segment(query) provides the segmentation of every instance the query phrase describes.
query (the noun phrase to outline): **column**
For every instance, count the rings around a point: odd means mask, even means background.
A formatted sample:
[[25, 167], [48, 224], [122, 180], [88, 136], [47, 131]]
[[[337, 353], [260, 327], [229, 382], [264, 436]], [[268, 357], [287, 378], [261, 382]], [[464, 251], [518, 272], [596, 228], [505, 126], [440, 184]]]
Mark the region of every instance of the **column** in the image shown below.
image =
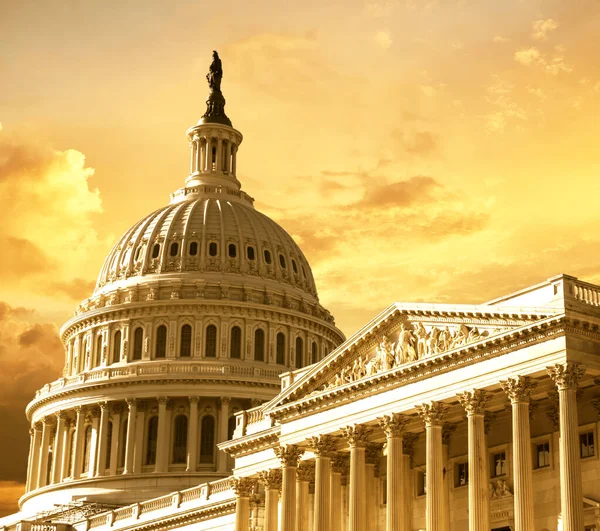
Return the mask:
[[365, 454], [366, 498], [366, 520], [369, 527], [376, 526], [378, 517], [377, 506], [377, 491], [378, 493], [377, 485], [378, 467], [381, 455], [382, 445], [375, 443], [369, 443], [366, 449]]
[[403, 494], [403, 498], [407, 501], [402, 515], [405, 529], [410, 531], [412, 528], [412, 494], [414, 491], [414, 477], [411, 472], [414, 455], [414, 447], [421, 434], [419, 433], [405, 432], [403, 435], [403, 453], [402, 457], [404, 472], [404, 477], [402, 482]]
[[232, 173], [235, 177], [236, 176], [237, 162], [236, 157], [237, 159], [237, 151], [238, 147], [237, 145], [233, 145], [232, 165]]
[[81, 406], [76, 406], [75, 409], [76, 414], [74, 443], [75, 447], [73, 453], [73, 462], [72, 479], [79, 479], [81, 474], [83, 463], [83, 441], [84, 433], [85, 411]]
[[309, 486], [312, 480], [313, 482], [315, 475], [314, 464], [304, 461], [297, 467], [297, 478], [296, 485], [297, 489], [296, 500], [296, 519], [297, 523], [296, 527], [296, 531], [308, 531], [309, 527]]
[[134, 457], [135, 435], [137, 412], [137, 404], [135, 398], [127, 398], [126, 401], [128, 409], [127, 431], [125, 453], [125, 460], [123, 474], [129, 474], [133, 473]]
[[296, 531], [296, 474], [299, 460], [304, 451], [293, 445], [289, 445], [284, 447], [274, 447], [275, 455], [280, 459], [282, 466], [282, 508], [281, 531]]
[[168, 447], [169, 443], [168, 430], [167, 413], [168, 397], [158, 397], [158, 427], [157, 442], [156, 463], [154, 472], [159, 473], [165, 471], [167, 467]]
[[569, 362], [564, 364], [557, 364], [553, 367], [547, 369], [549, 375], [557, 386], [559, 397], [559, 425], [560, 429], [559, 450], [560, 483], [561, 499], [561, 510], [563, 531], [578, 531], [584, 528], [583, 500], [582, 491], [582, 477], [581, 473], [576, 393], [579, 382], [585, 373], [585, 369], [578, 364]]
[[142, 472], [145, 426], [145, 416], [148, 405], [147, 401], [137, 399], [137, 410], [135, 427], [134, 448], [133, 473], [138, 475]]
[[348, 460], [344, 454], [336, 453], [331, 460], [331, 481], [330, 485], [331, 511], [331, 516], [329, 529], [332, 531], [342, 531], [343, 508], [342, 487], [342, 476], [346, 471], [348, 464]]
[[222, 157], [223, 159], [222, 139], [220, 136], [217, 140], [216, 161], [216, 170], [221, 172], [222, 168]]
[[334, 439], [330, 436], [326, 435], [322, 435], [318, 437], [311, 437], [309, 441], [309, 446], [315, 455], [315, 492], [314, 531], [329, 531], [331, 518], [331, 459], [335, 452], [335, 446]]
[[458, 424], [449, 424], [447, 423], [443, 425], [442, 432], [442, 444], [443, 466], [446, 472], [443, 477], [443, 512], [444, 516], [443, 521], [443, 531], [449, 531], [451, 519], [450, 514], [450, 505], [449, 501], [450, 493], [449, 476], [450, 478], [449, 469], [449, 446], [450, 440]]
[[231, 481], [232, 489], [236, 496], [236, 506], [235, 531], [249, 531], [250, 527], [250, 496], [252, 495], [254, 488], [254, 482], [248, 478], [232, 478]]
[[[107, 465], [106, 463], [108, 450], [108, 429], [109, 415], [108, 402], [102, 402], [99, 404], [100, 410], [99, 435], [98, 442], [98, 459], [96, 469], [96, 476], [104, 476]], [[114, 434], [114, 425], [113, 427], [113, 436]]]
[[207, 137], [206, 142], [206, 147], [205, 151], [206, 151], [205, 157], [206, 167], [206, 171], [212, 171], [212, 139], [211, 137]]
[[190, 174], [194, 173], [196, 158], [196, 153], [197, 145], [196, 143], [195, 138], [190, 142], [190, 148], [191, 152], [190, 159]]
[[42, 427], [40, 423], [35, 423], [31, 430], [32, 436], [32, 440], [30, 452], [30, 461], [28, 473], [28, 480], [27, 491], [35, 490], [38, 486], [38, 475], [41, 445], [42, 441]]
[[519, 376], [501, 382], [502, 388], [510, 399], [512, 408], [513, 465], [514, 505], [514, 531], [534, 531], [534, 510], [531, 445], [530, 438], [529, 403], [531, 391], [537, 384], [526, 377]]
[[386, 499], [387, 499], [386, 512], [386, 531], [409, 531], [405, 526], [405, 521], [403, 513], [406, 509], [405, 496], [403, 485], [403, 478], [405, 473], [403, 465], [403, 443], [402, 436], [408, 420], [405, 416], [398, 414], [394, 414], [390, 416], [385, 416], [378, 421], [386, 436], [387, 452], [387, 462], [386, 466], [387, 472]]
[[99, 412], [97, 408], [93, 408], [92, 427], [92, 435], [90, 443], [90, 456], [88, 474], [88, 478], [94, 477], [97, 465], [99, 436]]
[[61, 472], [60, 481], [62, 481], [69, 476], [69, 471], [73, 449], [71, 445], [72, 445], [72, 434], [75, 433], [70, 430], [74, 427], [74, 422], [70, 419], [67, 418], [65, 421], [65, 426], [63, 434], [62, 454], [61, 461]]
[[366, 531], [367, 527], [365, 494], [366, 488], [365, 451], [370, 430], [365, 426], [359, 425], [342, 428], [342, 432], [348, 443], [350, 450], [349, 522], [348, 531]]
[[279, 494], [281, 489], [282, 479], [281, 469], [276, 469], [259, 473], [259, 481], [263, 484], [265, 491], [265, 510], [264, 531], [278, 531], [278, 510]]
[[490, 527], [489, 492], [489, 477], [487, 471], [487, 451], [485, 433], [485, 407], [491, 397], [482, 390], [477, 389], [457, 394], [460, 404], [466, 409], [468, 425], [468, 487], [469, 503], [468, 507], [469, 517], [469, 531], [489, 531]]
[[198, 396], [189, 396], [190, 408], [188, 430], [187, 453], [187, 465], [186, 472], [195, 472], [196, 470], [198, 459]]
[[42, 418], [42, 434], [40, 448], [39, 462], [37, 484], [38, 488], [46, 486], [47, 482], [48, 459], [49, 455], [50, 438], [50, 434], [52, 427], [50, 423], [50, 419], [47, 417]]
[[[218, 439], [219, 442], [225, 442], [228, 437], [228, 426], [230, 403], [231, 399], [228, 397], [221, 397], [220, 404]], [[228, 458], [228, 453], [219, 450], [217, 455], [218, 467], [218, 471], [222, 473], [228, 473], [228, 468], [227, 464]]]
[[119, 455], [121, 451], [121, 426], [122, 404], [112, 404], [111, 409], [112, 433], [110, 449], [110, 459], [108, 464], [110, 476], [116, 475], [119, 461]]
[[52, 483], [58, 483], [61, 481], [62, 469], [62, 458], [64, 450], [64, 441], [65, 423], [66, 417], [64, 412], [61, 411], [56, 413], [57, 422], [55, 439], [54, 444], [52, 474]]
[[231, 173], [231, 155], [232, 151], [231, 149], [232, 145], [231, 140], [227, 140], [227, 146], [226, 163], [224, 167], [224, 168], [227, 172]]
[[426, 531], [443, 531], [443, 466], [442, 443], [442, 429], [443, 419], [446, 408], [444, 404], [437, 402], [431, 402], [417, 406], [417, 412], [424, 422], [426, 430], [426, 487], [427, 491], [426, 500]]

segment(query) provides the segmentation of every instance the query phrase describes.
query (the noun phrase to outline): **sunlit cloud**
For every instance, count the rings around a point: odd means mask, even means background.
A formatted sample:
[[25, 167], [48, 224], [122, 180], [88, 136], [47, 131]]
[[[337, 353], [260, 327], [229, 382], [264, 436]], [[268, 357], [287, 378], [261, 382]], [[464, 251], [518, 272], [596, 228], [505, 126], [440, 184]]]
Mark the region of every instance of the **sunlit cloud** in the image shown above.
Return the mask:
[[533, 23], [532, 34], [532, 38], [536, 40], [545, 40], [548, 38], [548, 34], [558, 28], [558, 24], [555, 20], [551, 19], [547, 19], [545, 20], [538, 20]]
[[391, 34], [387, 31], [378, 31], [375, 36], [375, 39], [378, 45], [385, 49], [386, 49], [390, 48], [393, 42], [392, 39]]
[[521, 65], [529, 67], [537, 66], [541, 68], [546, 72], [552, 75], [557, 75], [562, 72], [569, 73], [574, 69], [566, 63], [564, 56], [560, 51], [549, 57], [542, 53], [536, 47], [532, 47], [527, 49], [518, 50], [514, 55], [515, 60]]

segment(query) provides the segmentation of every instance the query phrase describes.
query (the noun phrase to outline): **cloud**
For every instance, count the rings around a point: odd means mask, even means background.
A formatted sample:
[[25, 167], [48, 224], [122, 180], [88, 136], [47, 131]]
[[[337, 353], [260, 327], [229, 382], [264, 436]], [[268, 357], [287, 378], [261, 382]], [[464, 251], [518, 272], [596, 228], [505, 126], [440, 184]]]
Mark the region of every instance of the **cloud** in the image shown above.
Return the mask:
[[515, 100], [513, 96], [515, 85], [495, 74], [493, 83], [486, 87], [486, 101], [496, 109], [485, 116], [485, 124], [486, 130], [490, 133], [500, 133], [504, 132], [508, 124], [518, 121], [522, 121], [527, 119], [527, 115], [525, 111]]
[[510, 41], [511, 40], [507, 38], [502, 36], [494, 36], [493, 41], [495, 43], [505, 43]]
[[43, 323], [35, 322], [36, 315], [34, 311], [23, 308], [14, 308], [4, 302], [0, 302], [0, 415], [3, 425], [3, 435], [0, 439], [0, 455], [11, 455], [11, 459], [0, 462], [0, 478], [22, 482], [25, 478], [28, 447], [28, 425], [24, 412], [27, 403], [31, 401], [37, 389], [60, 376], [64, 362], [64, 349], [58, 335], [58, 328], [52, 323]]
[[574, 69], [566, 64], [564, 56], [561, 50], [549, 57], [541, 53], [535, 46], [527, 49], [518, 50], [514, 55], [515, 60], [521, 65], [529, 67], [538, 66], [548, 73], [555, 76], [562, 72], [570, 72]]
[[64, 287], [70, 285], [90, 287], [89, 280], [73, 279], [73, 271], [95, 270], [97, 266], [94, 258], [103, 247], [93, 226], [93, 216], [102, 211], [99, 190], [90, 189], [88, 181], [94, 173], [92, 169], [85, 166], [85, 156], [76, 150], [59, 151], [42, 144], [18, 138], [3, 131], [0, 135], [0, 249], [0, 275], [14, 287], [77, 300], [91, 293]]
[[532, 34], [532, 38], [536, 40], [546, 40], [550, 32], [558, 28], [558, 23], [552, 19], [547, 19], [545, 20], [538, 20], [533, 23]]
[[0, 518], [19, 511], [18, 500], [25, 492], [25, 485], [26, 484], [14, 481], [0, 481]]
[[383, 207], [404, 207], [409, 206], [417, 201], [432, 201], [432, 191], [441, 186], [432, 177], [426, 176], [415, 176], [407, 180], [384, 185], [368, 187], [363, 198], [354, 205], [359, 208], [368, 207], [382, 208]]
[[389, 49], [393, 43], [391, 35], [388, 31], [378, 31], [375, 36], [375, 40], [377, 44], [381, 47], [385, 49]]
[[439, 149], [439, 137], [434, 133], [427, 131], [403, 132], [399, 130], [392, 131], [392, 136], [398, 140], [405, 151], [410, 154], [427, 156], [431, 155]]

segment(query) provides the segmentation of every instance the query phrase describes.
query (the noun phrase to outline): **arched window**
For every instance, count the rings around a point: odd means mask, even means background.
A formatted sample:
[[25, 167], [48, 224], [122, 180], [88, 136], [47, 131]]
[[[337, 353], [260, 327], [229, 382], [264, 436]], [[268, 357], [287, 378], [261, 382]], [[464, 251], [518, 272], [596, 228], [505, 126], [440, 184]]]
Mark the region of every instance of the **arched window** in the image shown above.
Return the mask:
[[191, 357], [192, 327], [188, 324], [184, 324], [181, 329], [180, 346], [180, 357]]
[[298, 272], [297, 265], [295, 260], [292, 259], [292, 265], [293, 271], [296, 275]]
[[98, 334], [96, 342], [96, 350], [95, 361], [94, 366], [98, 366], [101, 364], [102, 360], [102, 351], [103, 341], [102, 334]]
[[237, 256], [237, 249], [235, 244], [231, 243], [228, 246], [228, 256], [231, 258], [236, 258]]
[[160, 249], [160, 244], [156, 243], [158, 244], [154, 244], [152, 251], [152, 258], [155, 259], [159, 257]]
[[297, 337], [296, 339], [295, 350], [295, 362], [296, 368], [302, 368], [303, 366], [303, 341], [301, 337]]
[[248, 246], [247, 249], [247, 256], [248, 260], [255, 260], [255, 250], [253, 246]]
[[165, 325], [162, 325], [157, 328], [156, 335], [155, 358], [165, 358], [166, 356], [167, 329]]
[[280, 253], [279, 258], [280, 266], [285, 269], [286, 267], [286, 262], [285, 257], [281, 254]]
[[83, 464], [83, 473], [90, 472], [91, 445], [92, 433], [92, 426], [88, 425], [85, 430], [84, 435], [84, 448], [83, 453], [84, 457]]
[[233, 436], [236, 426], [236, 419], [234, 415], [233, 415], [229, 417], [228, 422], [228, 440], [232, 440]]
[[175, 419], [174, 432], [173, 453], [172, 464], [185, 464], [187, 456], [187, 445], [188, 423], [188, 418], [184, 415], [178, 415]]
[[254, 337], [254, 361], [264, 361], [265, 339], [265, 335], [262, 329], [258, 328], [255, 332]]
[[312, 342], [311, 351], [311, 359], [312, 357], [311, 363], [315, 363], [318, 361], [317, 356], [317, 346], [315, 342]]
[[120, 330], [119, 330], [114, 334], [113, 353], [113, 363], [117, 363], [120, 361], [121, 351], [121, 339], [122, 335]]
[[231, 330], [230, 335], [230, 357], [236, 359], [241, 359], [241, 328], [237, 326], [233, 326]]
[[198, 251], [198, 243], [194, 241], [195, 242], [191, 242], [189, 248], [189, 255], [192, 256], [196, 256]]
[[173, 242], [170, 247], [170, 256], [173, 257], [177, 256], [179, 249], [179, 245], [177, 242]]
[[278, 332], [276, 339], [276, 363], [283, 365], [285, 364], [285, 336], [282, 332]]
[[271, 254], [269, 250], [264, 250], [264, 259], [266, 264], [270, 265], [272, 262]]
[[158, 416], [154, 416], [149, 419], [147, 426], [146, 450], [146, 454], [145, 465], [155, 465], [156, 461], [157, 440], [158, 436]]
[[214, 458], [214, 442], [215, 420], [213, 415], [206, 415], [202, 418], [201, 427], [200, 454], [200, 463], [212, 463]]
[[113, 421], [108, 421], [107, 428], [106, 459], [105, 463], [103, 465], [104, 469], [108, 469], [110, 466], [111, 457], [112, 453], [112, 448], [113, 426]]
[[122, 424], [121, 428], [119, 445], [118, 466], [119, 468], [123, 468], [125, 463], [126, 444], [127, 440], [128, 421], [126, 417]]
[[217, 343], [217, 329], [215, 325], [209, 325], [206, 329], [206, 336], [205, 357], [216, 357]]
[[74, 474], [75, 464], [76, 434], [76, 430], [72, 430], [70, 437], [70, 455], [69, 464], [68, 477], [73, 477]]
[[134, 261], [136, 262], [139, 260], [143, 246], [141, 244], [136, 250], [134, 257]]
[[134, 333], [133, 359], [134, 360], [142, 360], [143, 333], [143, 329], [141, 327], [137, 327]]
[[218, 252], [218, 246], [216, 242], [210, 242], [209, 245], [209, 256], [213, 257], [217, 256]]

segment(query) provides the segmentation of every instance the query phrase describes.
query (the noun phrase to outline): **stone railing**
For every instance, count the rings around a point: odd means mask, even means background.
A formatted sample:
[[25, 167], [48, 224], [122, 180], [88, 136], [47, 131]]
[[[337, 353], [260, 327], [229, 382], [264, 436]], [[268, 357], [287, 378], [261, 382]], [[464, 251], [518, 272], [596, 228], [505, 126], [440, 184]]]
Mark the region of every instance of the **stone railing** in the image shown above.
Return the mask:
[[259, 406], [248, 410], [245, 410], [235, 413], [236, 423], [236, 427], [233, 435], [233, 439], [239, 438], [247, 435], [251, 435], [273, 427], [273, 420], [269, 417], [264, 417], [263, 406]]
[[[198, 508], [216, 502], [221, 502], [235, 499], [235, 495], [231, 487], [231, 478], [229, 477], [214, 482], [202, 484], [185, 490], [175, 492], [156, 498], [137, 503], [107, 512], [88, 517], [85, 521], [75, 525], [76, 529], [90, 529], [106, 526], [110, 528], [131, 526], [136, 520], [157, 518], [163, 515], [172, 516], [177, 509], [188, 510], [191, 506]], [[35, 529], [31, 528], [31, 531], [63, 531], [58, 529]], [[23, 531], [30, 531], [29, 528]]]
[[598, 286], [577, 280], [574, 280], [571, 285], [571, 293], [575, 299], [586, 304], [598, 307], [600, 304], [600, 290]]
[[182, 188], [171, 194], [171, 200], [182, 198], [190, 194], [204, 193], [207, 194], [219, 194], [237, 197], [253, 205], [254, 203], [254, 198], [242, 191], [237, 191], [229, 188], [206, 185], [197, 185], [199, 186], [194, 186]]
[[163, 362], [153, 360], [145, 363], [136, 363], [125, 366], [94, 369], [71, 377], [64, 377], [46, 385], [36, 392], [35, 398], [39, 398], [53, 392], [61, 390], [88, 382], [98, 382], [118, 379], [137, 378], [141, 376], [153, 376], [158, 375], [165, 377], [172, 375], [179, 377], [186, 375], [192, 378], [214, 377], [218, 375], [226, 379], [254, 378], [271, 380], [279, 386], [279, 375], [287, 369], [283, 367], [261, 367], [249, 365], [236, 365], [225, 362], [218, 363], [210, 362], [183, 362], [179, 361]]

